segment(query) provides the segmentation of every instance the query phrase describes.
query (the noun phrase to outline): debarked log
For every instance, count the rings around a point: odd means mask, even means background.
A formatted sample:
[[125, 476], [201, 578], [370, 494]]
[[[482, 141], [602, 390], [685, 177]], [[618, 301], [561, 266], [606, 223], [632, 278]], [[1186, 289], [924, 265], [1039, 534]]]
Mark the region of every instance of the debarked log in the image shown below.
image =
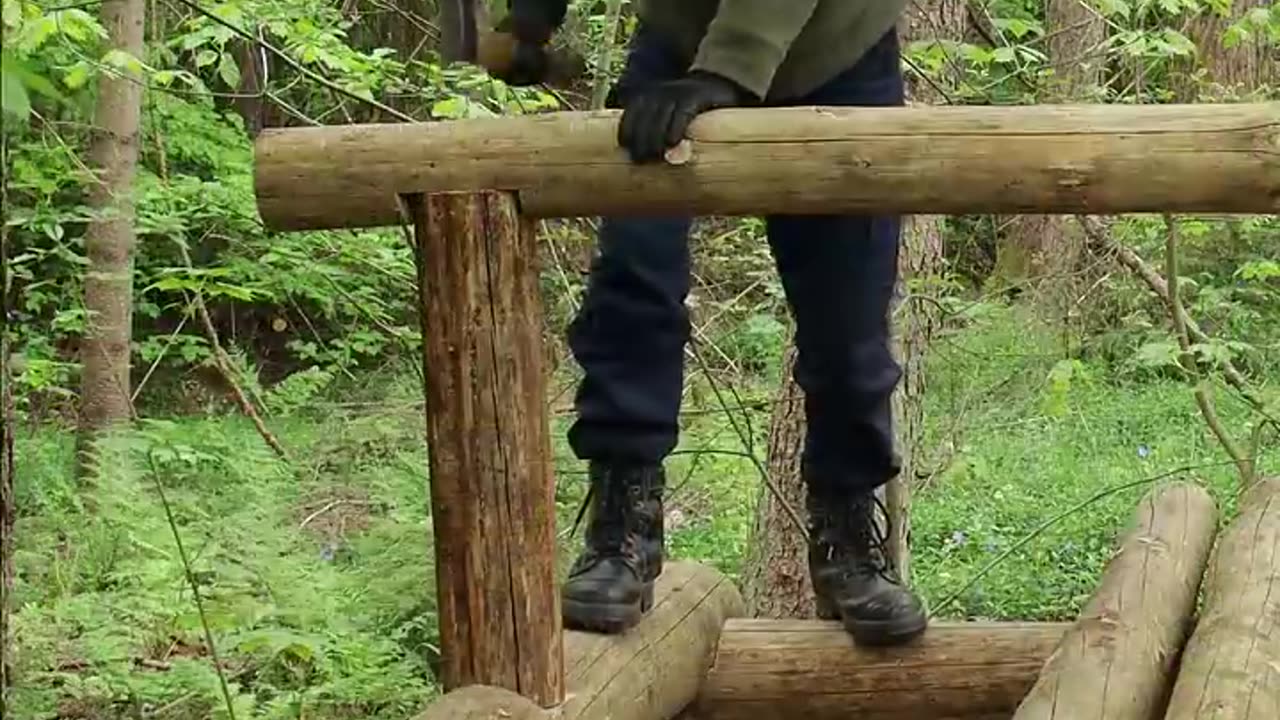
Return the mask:
[[1205, 582], [1206, 592], [1201, 617], [1183, 655], [1180, 669], [1169, 703], [1166, 720], [1272, 720], [1280, 717], [1280, 477], [1258, 481], [1240, 498], [1239, 513], [1221, 534]]
[[268, 228], [283, 230], [382, 226], [402, 223], [396, 197], [405, 193], [498, 190], [516, 193], [523, 213], [535, 217], [615, 215], [757, 215], [773, 213], [1081, 213], [1170, 212], [1271, 213], [1280, 211], [1280, 102], [1245, 104], [830, 108], [721, 109], [703, 115], [691, 125], [687, 162], [634, 165], [616, 143], [618, 111], [574, 112], [425, 123], [350, 125], [265, 130], [256, 141], [256, 193], [261, 216]]
[[1130, 528], [1103, 572], [1100, 584], [1047, 661], [1036, 682], [1013, 716], [1015, 720], [1148, 720], [1161, 714], [1172, 684], [1179, 656], [1192, 629], [1197, 595], [1217, 529], [1217, 508], [1208, 491], [1195, 484], [1178, 482], [1154, 488], [1139, 502]]
[[980, 622], [934, 623], [919, 640], [902, 647], [876, 648], [858, 647], [837, 621], [740, 619], [727, 622], [714, 662], [690, 716], [699, 720], [781, 720], [785, 719], [934, 720], [1007, 720], [1036, 677], [1045, 660], [1068, 626], [1064, 623], [998, 623]]

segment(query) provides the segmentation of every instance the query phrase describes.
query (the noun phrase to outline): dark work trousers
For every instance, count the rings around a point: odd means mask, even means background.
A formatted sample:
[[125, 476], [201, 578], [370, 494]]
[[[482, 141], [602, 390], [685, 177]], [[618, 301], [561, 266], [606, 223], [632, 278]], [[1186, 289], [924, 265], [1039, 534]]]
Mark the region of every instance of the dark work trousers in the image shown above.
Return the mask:
[[[897, 216], [786, 216], [766, 217], [768, 240], [796, 327], [797, 381], [806, 394], [807, 433], [803, 455], [806, 479], [816, 490], [870, 490], [895, 476], [901, 468], [894, 447], [890, 397], [902, 373], [891, 353], [888, 316], [896, 282], [900, 224]], [[585, 375], [576, 395], [577, 419], [567, 437], [578, 458], [630, 463], [662, 461], [677, 443], [685, 348], [692, 327], [684, 301], [690, 290], [689, 218], [604, 218], [582, 308], [569, 329], [569, 345]], [[897, 34], [892, 31], [853, 66], [807, 96], [775, 105], [901, 106], [904, 94]], [[655, 34], [642, 28], [636, 32], [616, 93], [621, 105], [636, 87], [682, 76], [687, 67]]]

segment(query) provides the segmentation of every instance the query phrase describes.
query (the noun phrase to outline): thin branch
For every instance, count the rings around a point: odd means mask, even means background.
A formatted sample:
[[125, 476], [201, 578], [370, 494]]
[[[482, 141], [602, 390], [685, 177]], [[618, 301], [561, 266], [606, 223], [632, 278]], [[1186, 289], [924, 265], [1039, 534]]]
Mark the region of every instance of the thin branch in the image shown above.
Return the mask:
[[1206, 422], [1225, 450], [1235, 463], [1241, 476], [1242, 486], [1247, 487], [1253, 484], [1254, 476], [1252, 465], [1243, 451], [1223, 426], [1210, 397], [1208, 380], [1201, 377], [1192, 354], [1190, 334], [1186, 320], [1187, 316], [1180, 297], [1177, 259], [1178, 237], [1176, 221], [1167, 213], [1164, 218], [1167, 227], [1165, 253], [1165, 269], [1168, 285], [1168, 296], [1174, 328], [1181, 351], [1180, 364], [1192, 377], [1195, 382], [1195, 399]]
[[[1169, 286], [1165, 279], [1145, 262], [1136, 252], [1112, 239], [1099, 220], [1087, 216], [1076, 216], [1088, 239], [1094, 246], [1105, 253], [1110, 254], [1142, 280], [1155, 295], [1173, 312], [1178, 312], [1170, 300]], [[1221, 361], [1221, 368], [1226, 382], [1230, 385], [1260, 414], [1280, 430], [1280, 419], [1270, 414], [1267, 403], [1252, 387], [1229, 357]], [[1211, 342], [1211, 338], [1204, 332], [1183, 308], [1181, 312], [1182, 320], [1191, 336], [1196, 342], [1205, 343]]]
[[284, 52], [268, 43], [264, 42], [250, 33], [208, 11], [192, 0], [175, 0], [196, 13], [225, 28], [251, 43], [260, 44], [295, 70], [321, 85], [339, 94], [355, 101], [375, 108], [405, 122], [417, 122], [416, 119], [376, 100], [364, 97], [344, 88], [321, 75], [307, 68]]
[[[215, 368], [227, 383], [234, 398], [244, 414], [249, 418], [264, 441], [282, 459], [289, 459], [288, 453], [268, 428], [236, 379], [229, 356], [222, 347], [201, 293], [198, 289], [193, 292], [193, 298], [188, 300], [201, 322], [212, 351]], [[194, 270], [193, 264], [185, 245], [179, 244], [184, 262], [189, 270]]]
[[220, 683], [221, 690], [230, 720], [235, 720], [234, 704], [231, 697], [222, 665], [218, 657], [216, 647], [207, 618], [202, 598], [199, 591], [199, 585], [195, 578], [167, 497], [164, 492], [162, 478], [153, 451], [148, 451], [147, 457], [155, 487], [165, 513], [167, 521], [174, 539], [185, 577], [193, 594], [201, 624], [212, 662]]

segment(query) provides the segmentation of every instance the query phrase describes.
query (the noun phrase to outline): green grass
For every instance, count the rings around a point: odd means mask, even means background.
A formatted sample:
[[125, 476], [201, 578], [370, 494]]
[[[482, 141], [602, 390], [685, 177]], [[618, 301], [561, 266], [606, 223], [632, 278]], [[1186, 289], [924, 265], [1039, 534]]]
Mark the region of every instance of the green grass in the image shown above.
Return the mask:
[[[437, 691], [430, 679], [437, 646], [423, 431], [412, 382], [399, 380], [338, 405], [268, 421], [297, 460], [289, 465], [273, 457], [247, 422], [235, 417], [182, 418], [110, 446], [99, 486], [77, 489], [70, 479], [72, 436], [49, 427], [19, 438], [17, 718], [223, 717], [218, 683], [145, 453], [148, 446], [164, 450], [159, 474], [194, 569], [240, 718], [407, 718]], [[1054, 336], [1003, 310], [940, 343], [932, 359], [927, 463], [940, 470], [916, 496], [913, 539], [914, 576], [931, 604], [959, 590], [991, 559], [1031, 533], [1047, 518], [1105, 489], [1185, 466], [1206, 466], [1185, 476], [1205, 481], [1228, 510], [1235, 476], [1199, 417], [1186, 386], [1169, 381], [1119, 382], [1094, 366], [1080, 365], [1067, 383], [1048, 381], [1058, 362]], [[1089, 593], [1144, 486], [1113, 494], [1039, 534], [940, 612], [945, 616], [1006, 619], [1069, 619]], [[670, 548], [674, 556], [710, 563], [732, 575], [739, 571], [759, 489], [757, 474], [723, 413], [689, 413], [680, 451], [671, 460]], [[560, 526], [567, 529], [585, 489], [581, 469], [564, 444], [565, 417], [556, 418]], [[755, 452], [763, 458], [768, 416], [759, 410], [749, 415]], [[1223, 393], [1219, 407], [1229, 427], [1239, 427], [1244, 409]], [[691, 406], [715, 408], [709, 389], [699, 381]], [[739, 387], [749, 401], [768, 397], [768, 386]], [[561, 557], [569, 559], [579, 539], [565, 538]]]

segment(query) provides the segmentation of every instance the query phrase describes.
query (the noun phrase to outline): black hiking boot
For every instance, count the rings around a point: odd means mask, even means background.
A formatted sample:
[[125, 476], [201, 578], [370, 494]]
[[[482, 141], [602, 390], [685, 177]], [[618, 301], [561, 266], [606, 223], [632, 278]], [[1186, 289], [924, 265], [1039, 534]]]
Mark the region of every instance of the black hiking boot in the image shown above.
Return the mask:
[[810, 524], [809, 570], [817, 601], [817, 613], [821, 619], [839, 619], [858, 643], [871, 646], [900, 645], [921, 635], [927, 627], [927, 617], [920, 599], [901, 582], [890, 560], [887, 547], [888, 529], [880, 527], [877, 516], [878, 500], [873, 493], [850, 495], [810, 492], [808, 504]]
[[590, 470], [589, 510], [590, 514], [583, 551], [574, 562], [561, 592], [563, 620], [567, 628], [612, 634], [622, 632], [635, 625], [653, 604], [654, 582], [661, 572], [664, 555], [663, 510], [664, 472], [661, 465], [629, 466], [592, 463]]

